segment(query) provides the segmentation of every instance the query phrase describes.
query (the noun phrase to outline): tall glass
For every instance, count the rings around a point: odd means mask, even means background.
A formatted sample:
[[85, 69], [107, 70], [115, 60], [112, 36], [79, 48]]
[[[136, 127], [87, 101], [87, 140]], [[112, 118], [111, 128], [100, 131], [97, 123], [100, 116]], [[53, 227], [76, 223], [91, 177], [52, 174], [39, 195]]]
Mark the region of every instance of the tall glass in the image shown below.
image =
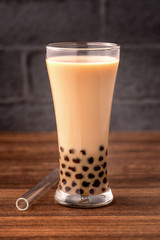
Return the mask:
[[117, 71], [119, 63], [120, 48], [117, 44], [97, 42], [66, 42], [62, 43], [55, 43], [47, 45], [46, 50], [46, 61], [50, 82], [55, 110], [58, 136], [59, 151], [60, 157], [59, 161], [60, 165], [60, 178], [58, 187], [55, 194], [55, 200], [60, 204], [72, 207], [88, 208], [104, 206], [110, 203], [113, 199], [112, 191], [109, 186], [107, 175], [108, 141], [110, 118], [111, 108], [114, 88]]

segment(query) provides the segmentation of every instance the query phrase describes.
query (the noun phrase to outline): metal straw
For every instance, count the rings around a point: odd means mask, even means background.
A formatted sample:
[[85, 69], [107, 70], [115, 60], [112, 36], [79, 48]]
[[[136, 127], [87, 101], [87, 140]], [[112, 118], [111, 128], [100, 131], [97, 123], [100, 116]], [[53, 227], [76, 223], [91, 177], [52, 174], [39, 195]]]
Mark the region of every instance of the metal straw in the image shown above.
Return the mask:
[[25, 211], [26, 210], [34, 203], [43, 195], [58, 182], [59, 178], [59, 168], [57, 168], [54, 170], [47, 176], [43, 179], [37, 184], [33, 187], [21, 197], [17, 199], [16, 204], [17, 209], [21, 211]]

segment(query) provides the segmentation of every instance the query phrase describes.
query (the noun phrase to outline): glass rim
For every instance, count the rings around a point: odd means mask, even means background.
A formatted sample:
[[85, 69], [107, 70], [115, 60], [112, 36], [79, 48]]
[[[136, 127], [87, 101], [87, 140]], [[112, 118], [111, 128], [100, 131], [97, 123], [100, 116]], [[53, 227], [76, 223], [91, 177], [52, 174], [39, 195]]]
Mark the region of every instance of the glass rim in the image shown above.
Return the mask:
[[96, 51], [113, 50], [120, 49], [120, 45], [116, 44], [117, 43], [103, 42], [53, 42], [55, 43], [50, 43], [46, 45], [47, 50], [48, 49], [62, 50], [71, 51], [69, 50], [75, 51], [79, 50], [86, 51]]

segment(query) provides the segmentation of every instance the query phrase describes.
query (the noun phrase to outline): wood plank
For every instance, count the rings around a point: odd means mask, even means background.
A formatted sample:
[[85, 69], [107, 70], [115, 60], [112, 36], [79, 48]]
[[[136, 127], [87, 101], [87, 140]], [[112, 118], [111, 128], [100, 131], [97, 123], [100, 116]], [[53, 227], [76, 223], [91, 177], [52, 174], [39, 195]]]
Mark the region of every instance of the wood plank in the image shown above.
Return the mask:
[[[76, 209], [68, 208], [55, 204], [54, 198], [55, 188], [47, 193], [26, 211], [22, 212], [18, 211], [15, 207], [15, 202], [17, 198], [25, 193], [29, 189], [5, 189], [1, 190], [0, 199], [0, 216], [43, 216], [44, 212], [46, 216], [77, 216], [75, 215], [82, 216], [112, 216], [114, 213], [114, 216], [139, 216], [137, 215], [144, 216], [159, 216], [160, 210], [160, 188], [153, 188], [155, 189], [147, 188], [142, 190], [141, 188], [129, 189], [125, 192], [124, 189], [117, 188], [112, 190], [115, 198], [114, 202], [108, 206], [100, 208], [92, 209]], [[5, 200], [7, 195], [7, 201]]]
[[[1, 236], [5, 236], [9, 237], [13, 236], [39, 236], [44, 237], [49, 236], [56, 237], [60, 236], [71, 237], [75, 236], [84, 237], [89, 237], [93, 236], [98, 237], [118, 237], [123, 235], [127, 237], [149, 237], [153, 239], [155, 237], [160, 237], [160, 232], [156, 230], [160, 228], [160, 216], [151, 217], [149, 216], [135, 216], [131, 218], [127, 216], [100, 216], [102, 217], [96, 216], [51, 216], [47, 217], [42, 215], [41, 217], [26, 217], [28, 218], [20, 217], [1, 217], [0, 222]], [[14, 219], [14, 224], [12, 223]]]

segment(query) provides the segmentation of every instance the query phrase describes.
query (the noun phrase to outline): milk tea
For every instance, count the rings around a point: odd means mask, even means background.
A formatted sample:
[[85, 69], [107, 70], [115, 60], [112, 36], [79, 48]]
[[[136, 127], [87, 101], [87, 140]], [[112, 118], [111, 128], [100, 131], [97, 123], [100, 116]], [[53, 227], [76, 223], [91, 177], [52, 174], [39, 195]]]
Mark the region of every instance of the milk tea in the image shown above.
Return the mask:
[[116, 58], [104, 56], [65, 56], [61, 57], [55, 57], [46, 59], [52, 93], [56, 117], [60, 157], [60, 176], [59, 189], [65, 193], [87, 195], [96, 195], [108, 190], [107, 169], [108, 141], [110, 117], [113, 93], [118, 66], [119, 62]]

